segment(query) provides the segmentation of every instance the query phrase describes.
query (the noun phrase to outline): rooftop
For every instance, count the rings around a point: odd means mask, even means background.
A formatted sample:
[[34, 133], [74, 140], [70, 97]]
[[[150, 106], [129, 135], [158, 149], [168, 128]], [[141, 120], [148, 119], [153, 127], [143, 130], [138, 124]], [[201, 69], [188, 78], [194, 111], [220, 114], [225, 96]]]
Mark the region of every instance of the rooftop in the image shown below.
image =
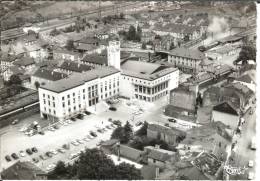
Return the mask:
[[60, 69], [64, 69], [69, 71], [78, 72], [80, 73], [88, 71], [92, 69], [94, 67], [87, 65], [78, 63], [69, 61], [64, 61], [59, 67]]
[[120, 72], [120, 71], [112, 67], [103, 67], [99, 68], [93, 69], [83, 73], [74, 73], [70, 75], [64, 79], [59, 80], [55, 82], [51, 83], [41, 86], [42, 89], [46, 89], [51, 91], [59, 93], [73, 88], [81, 85], [85, 83], [86, 82], [99, 78], [102, 78], [116, 73]]
[[221, 103], [213, 107], [213, 110], [216, 111], [224, 113], [226, 113], [238, 116], [238, 112], [231, 104], [227, 102], [222, 102], [224, 103]]
[[67, 74], [62, 73], [54, 71], [50, 69], [44, 68], [39, 68], [33, 75], [33, 76], [48, 80], [55, 81], [62, 79], [68, 76], [67, 75]]
[[23, 57], [19, 59], [13, 63], [14, 65], [21, 66], [28, 66], [34, 64], [35, 64], [34, 59], [30, 57]]
[[182, 57], [198, 60], [203, 60], [205, 57], [204, 53], [200, 52], [199, 50], [195, 49], [194, 50], [182, 47], [180, 47], [175, 49], [174, 49], [169, 52], [170, 56], [171, 55]]
[[160, 132], [160, 133], [164, 133], [168, 135], [185, 135], [185, 132], [172, 128], [169, 128], [165, 126], [154, 124], [149, 124], [148, 127], [149, 130]]
[[121, 67], [122, 71], [122, 74], [130, 76], [148, 80], [154, 80], [162, 76], [166, 75], [170, 73], [178, 70], [178, 69], [163, 65], [159, 64], [146, 62], [142, 61], [131, 60], [127, 60], [123, 62], [122, 63]]
[[87, 55], [80, 61], [85, 62], [101, 65], [107, 65], [107, 58], [108, 57], [97, 54], [90, 54], [88, 55]]
[[3, 179], [14, 180], [34, 180], [36, 179], [35, 175], [46, 175], [47, 177], [47, 174], [35, 165], [33, 163], [29, 162], [23, 162], [19, 161], [17, 162], [2, 172], [1, 174], [3, 178]]

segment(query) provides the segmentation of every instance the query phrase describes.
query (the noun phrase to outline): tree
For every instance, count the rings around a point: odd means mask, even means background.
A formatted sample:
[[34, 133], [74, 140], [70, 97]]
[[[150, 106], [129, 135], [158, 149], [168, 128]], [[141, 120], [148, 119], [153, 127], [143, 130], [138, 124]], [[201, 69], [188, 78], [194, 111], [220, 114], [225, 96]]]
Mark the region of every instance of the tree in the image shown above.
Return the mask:
[[128, 180], [133, 179], [139, 180], [137, 179], [142, 179], [141, 172], [132, 165], [124, 163], [117, 165], [115, 165], [113, 161], [105, 154], [104, 154], [102, 150], [96, 149], [87, 149], [81, 153], [79, 159], [77, 160], [71, 165], [66, 166], [63, 162], [58, 162], [54, 170], [48, 175], [48, 179], [77, 179], [91, 180], [124, 179]]
[[40, 84], [37, 80], [34, 84], [36, 89], [38, 90], [39, 86], [40, 88]]
[[124, 134], [125, 132], [124, 138], [127, 143], [133, 136], [133, 134], [132, 125], [127, 121], [124, 127]]
[[120, 140], [121, 143], [126, 143], [124, 139], [125, 133], [124, 132], [124, 128], [120, 126], [116, 128], [113, 132], [111, 136], [111, 139], [116, 139]]
[[22, 82], [19, 76], [15, 74], [11, 75], [11, 76], [9, 81], [11, 85], [21, 85]]
[[124, 13], [121, 12], [120, 15], [120, 19], [124, 19], [124, 15], [125, 17]]
[[183, 40], [186, 42], [190, 40], [189, 36], [187, 35], [185, 35]]
[[196, 100], [196, 105], [202, 106], [203, 100], [200, 92], [198, 92]]
[[136, 131], [135, 135], [138, 136], [146, 136], [147, 134], [148, 123], [145, 121], [142, 126], [138, 131]]
[[243, 66], [245, 63], [246, 65], [248, 60], [252, 60], [256, 61], [256, 51], [255, 47], [251, 46], [243, 46], [236, 61], [235, 61], [236, 63], [242, 61]]
[[142, 48], [141, 46], [142, 49], [146, 49], [146, 43], [144, 41], [142, 44]]
[[142, 30], [140, 26], [138, 24], [137, 28], [136, 37], [135, 35], [135, 40], [139, 42], [141, 41], [142, 34]]
[[169, 50], [170, 49], [171, 50], [175, 48], [174, 42], [171, 42]]
[[66, 47], [68, 50], [73, 50], [75, 48], [73, 40], [69, 40], [71, 39], [67, 40]]
[[135, 27], [131, 25], [129, 28], [127, 36], [127, 40], [134, 40], [136, 36], [136, 31]]

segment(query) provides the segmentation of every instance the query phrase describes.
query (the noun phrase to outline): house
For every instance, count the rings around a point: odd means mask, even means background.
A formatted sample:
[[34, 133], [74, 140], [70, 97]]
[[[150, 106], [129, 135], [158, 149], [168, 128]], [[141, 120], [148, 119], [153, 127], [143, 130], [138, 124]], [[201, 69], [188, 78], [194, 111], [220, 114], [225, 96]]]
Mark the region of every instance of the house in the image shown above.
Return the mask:
[[230, 129], [235, 130], [238, 128], [239, 120], [240, 116], [239, 115], [239, 111], [236, 109], [234, 107], [231, 102], [223, 102], [213, 107], [212, 114], [212, 121], [215, 122], [221, 122], [228, 126]]
[[160, 168], [165, 168], [166, 166], [166, 164], [168, 164], [172, 162], [176, 161], [176, 152], [166, 150], [162, 149], [157, 146], [146, 146], [145, 148], [144, 146], [144, 151], [145, 151], [147, 155], [147, 159], [148, 165], [152, 165], [156, 166]]
[[66, 78], [67, 76], [67, 74], [62, 73], [55, 71], [51, 70], [53, 69], [43, 68], [39, 68], [31, 77], [31, 81], [32, 87], [36, 88], [35, 86], [37, 81], [39, 84], [40, 85], [44, 85], [51, 82], [60, 80], [61, 79]]
[[98, 54], [88, 54], [90, 55], [85, 55], [81, 61], [84, 64], [97, 67], [103, 66], [107, 66], [108, 64], [107, 57], [106, 55]]
[[78, 52], [71, 51], [64, 49], [54, 49], [53, 52], [53, 59], [62, 60], [78, 61], [80, 61], [82, 58], [82, 54]]
[[238, 82], [243, 85], [247, 87], [254, 92], [256, 91], [256, 85], [254, 80], [249, 74], [245, 74], [234, 80], [235, 83]]
[[23, 69], [23, 68], [16, 65], [12, 66], [8, 68], [4, 71], [0, 74], [2, 74], [5, 81], [9, 81], [11, 76], [14, 75], [23, 75], [25, 73], [25, 69]]
[[14, 61], [18, 58], [18, 56], [12, 55], [8, 53], [1, 52], [0, 55], [0, 68], [2, 72], [6, 70], [8, 68], [14, 65], [14, 63], [13, 65]]
[[[132, 148], [126, 145], [122, 145], [122, 143], [119, 148], [120, 148], [120, 156], [130, 160], [138, 163], [143, 162], [143, 158], [144, 152], [136, 149], [134, 148]], [[117, 155], [118, 153], [118, 146], [116, 145], [114, 145], [112, 149], [114, 154]]]
[[56, 69], [57, 71], [67, 74], [71, 74], [69, 73], [75, 72], [82, 73], [90, 70], [94, 68], [93, 67], [85, 64], [74, 62], [69, 61], [65, 61], [61, 63], [62, 64], [58, 66], [58, 69]]
[[83, 53], [99, 53], [106, 48], [105, 43], [107, 41], [100, 40], [99, 38], [95, 37], [85, 37], [81, 39], [81, 40], [74, 42], [74, 47], [75, 45], [76, 50], [78, 50], [78, 52]]
[[20, 58], [13, 63], [15, 65], [24, 69], [24, 70], [29, 72], [33, 70], [35, 66], [35, 63], [33, 58], [29, 57], [22, 57]]
[[25, 161], [27, 162], [23, 162], [19, 161], [17, 162], [8, 168], [2, 171], [1, 175], [3, 180], [46, 180], [47, 178], [47, 173], [42, 170], [31, 162]]
[[176, 145], [177, 143], [177, 139], [180, 135], [181, 136], [185, 135], [185, 132], [172, 128], [155, 124], [149, 124], [147, 130], [147, 137], [151, 139], [159, 139], [166, 142], [167, 143], [171, 145]]
[[[187, 87], [182, 86], [175, 89], [170, 92], [170, 100], [169, 105], [171, 105], [171, 107], [172, 111], [167, 112], [169, 113], [173, 111], [174, 111], [182, 115], [187, 115], [185, 116], [191, 115], [195, 115], [196, 113], [196, 92]], [[174, 113], [171, 113], [171, 116], [174, 116]]]
[[197, 73], [200, 69], [200, 65], [203, 59], [205, 59], [205, 54], [196, 49], [192, 50], [187, 48], [181, 47], [179, 47], [168, 52], [168, 62], [173, 64], [173, 65], [177, 67], [182, 71], [188, 73]]
[[209, 124], [194, 128], [191, 129], [187, 131], [187, 134], [185, 139], [178, 145], [178, 149], [184, 149], [197, 152], [206, 151], [204, 152], [212, 153], [219, 158], [223, 160], [225, 160], [227, 155], [230, 150], [232, 141], [231, 142], [231, 137], [226, 131], [227, 128], [223, 123], [219, 122], [215, 122]]

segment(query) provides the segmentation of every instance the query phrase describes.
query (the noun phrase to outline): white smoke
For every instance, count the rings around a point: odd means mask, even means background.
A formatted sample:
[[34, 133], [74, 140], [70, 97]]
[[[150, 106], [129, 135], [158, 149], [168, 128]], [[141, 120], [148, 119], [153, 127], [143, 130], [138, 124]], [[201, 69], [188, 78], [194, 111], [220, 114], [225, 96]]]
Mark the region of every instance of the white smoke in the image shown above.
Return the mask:
[[222, 33], [226, 31], [228, 31], [229, 27], [227, 19], [226, 19], [223, 17], [219, 18], [219, 17], [214, 16], [211, 21], [208, 27], [208, 32], [211, 33], [215, 34]]

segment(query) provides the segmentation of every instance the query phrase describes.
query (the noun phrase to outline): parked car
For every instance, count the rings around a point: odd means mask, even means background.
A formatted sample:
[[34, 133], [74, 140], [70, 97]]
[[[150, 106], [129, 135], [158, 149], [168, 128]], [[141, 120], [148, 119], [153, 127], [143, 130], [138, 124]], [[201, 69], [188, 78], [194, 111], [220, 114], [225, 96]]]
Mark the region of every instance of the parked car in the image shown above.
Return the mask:
[[59, 130], [59, 126], [57, 124], [52, 127], [57, 130], [58, 128]]
[[87, 138], [91, 140], [92, 138], [93, 140], [94, 136], [88, 135], [87, 134]]
[[61, 153], [65, 153], [65, 149], [61, 148], [57, 149], [57, 151]]
[[32, 158], [32, 160], [34, 163], [38, 163], [39, 161], [39, 159], [37, 158]]
[[75, 140], [80, 144], [84, 144], [85, 143], [81, 140], [79, 139]]
[[63, 144], [62, 147], [64, 149], [69, 150], [70, 148], [69, 142], [68, 144]]
[[83, 114], [79, 114], [78, 113], [77, 118], [83, 120], [84, 119], [84, 115]]
[[87, 142], [91, 140], [90, 139], [86, 137], [82, 139]]
[[6, 155], [5, 158], [7, 162], [10, 162], [11, 161], [11, 157], [8, 155]]
[[108, 124], [106, 127], [107, 129], [111, 129], [111, 128]]
[[24, 151], [20, 151], [19, 154], [21, 157], [25, 157], [26, 156]]
[[75, 122], [76, 120], [77, 119], [73, 117], [72, 119], [71, 117], [71, 121]]
[[90, 134], [91, 136], [96, 137], [97, 137], [97, 134], [95, 132], [91, 131]]
[[56, 166], [55, 164], [51, 164], [47, 166], [46, 170], [48, 171], [52, 171]]
[[44, 131], [40, 131], [38, 132], [40, 135], [44, 135], [45, 134]]
[[73, 159], [77, 157], [78, 156], [74, 153], [71, 153], [69, 158], [72, 160]]
[[50, 150], [50, 152], [54, 155], [55, 155], [59, 153], [54, 149]]
[[75, 146], [78, 146], [80, 144], [78, 142], [74, 141], [72, 141], [71, 144]]
[[27, 150], [26, 148], [26, 152], [28, 155], [32, 155], [33, 154], [32, 150], [28, 148]]
[[112, 111], [117, 111], [117, 108], [115, 107], [109, 107], [109, 110]]
[[11, 156], [13, 159], [17, 160], [19, 158], [17, 154], [16, 153], [12, 153]]
[[49, 151], [45, 153], [46, 156], [51, 158], [53, 156], [51, 152]]
[[178, 122], [177, 121], [176, 119], [170, 118], [169, 117], [168, 121], [174, 123]]
[[20, 120], [16, 119], [14, 121], [13, 120], [11, 124], [14, 125], [18, 123], [19, 121]]
[[35, 147], [33, 147], [32, 150], [32, 152], [37, 153], [38, 151], [39, 150]]
[[53, 131], [55, 131], [54, 127], [50, 126], [48, 129], [48, 130]]
[[170, 123], [165, 123], [164, 126], [169, 127], [170, 127], [169, 124]]
[[97, 132], [101, 133], [105, 132], [101, 129], [97, 129]]
[[249, 160], [248, 165], [249, 168], [252, 168], [254, 165], [254, 161], [253, 160]]
[[48, 158], [46, 156], [42, 155], [40, 155], [39, 158], [43, 160], [46, 160]]
[[115, 120], [114, 119], [113, 124], [117, 126], [121, 126], [122, 124], [120, 120]]
[[249, 114], [252, 115], [253, 113], [253, 108], [250, 108], [250, 110]]
[[87, 115], [88, 115], [92, 114], [88, 111], [85, 111], [86, 116]]

